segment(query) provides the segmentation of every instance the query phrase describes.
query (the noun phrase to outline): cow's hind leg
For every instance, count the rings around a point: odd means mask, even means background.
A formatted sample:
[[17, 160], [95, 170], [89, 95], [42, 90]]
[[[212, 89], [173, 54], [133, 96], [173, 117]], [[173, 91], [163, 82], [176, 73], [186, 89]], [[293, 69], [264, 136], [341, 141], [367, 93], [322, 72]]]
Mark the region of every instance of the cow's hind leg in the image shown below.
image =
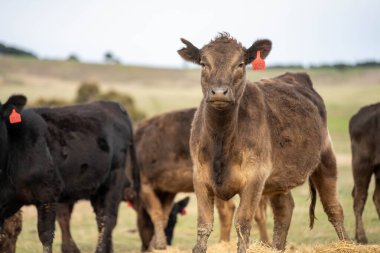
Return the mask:
[[294, 202], [290, 191], [289, 193], [273, 195], [270, 199], [274, 217], [273, 240], [273, 245], [276, 249], [281, 250], [285, 250], [286, 240], [290, 224], [294, 207]]
[[80, 251], [77, 246], [71, 235], [70, 226], [71, 215], [73, 210], [74, 204], [75, 203], [59, 203], [57, 206], [57, 218], [62, 234], [62, 243], [61, 247], [62, 253], [80, 253]]
[[[167, 244], [171, 245], [171, 243], [173, 239], [173, 232], [174, 228], [173, 224], [168, 224], [169, 218], [170, 213], [173, 207], [173, 204], [176, 194], [165, 192], [166, 193], [161, 193], [159, 196], [163, 212], [163, 219], [165, 230], [164, 229]], [[165, 229], [169, 226], [173, 228], [171, 229], [169, 229], [167, 234], [167, 230]]]
[[153, 237], [154, 233], [154, 227], [149, 215], [143, 206], [141, 205], [137, 210], [137, 221], [138, 229], [140, 237], [142, 243], [141, 250], [143, 252], [147, 251], [149, 247], [149, 243], [150, 243]]
[[99, 233], [98, 240], [98, 244], [96, 249], [96, 253], [109, 253], [113, 252], [112, 241], [112, 232], [116, 225], [119, 205], [122, 199], [123, 189], [125, 181], [125, 177], [124, 170], [120, 168], [111, 171], [109, 182], [107, 189], [100, 189], [97, 195], [92, 198], [91, 200], [94, 210], [96, 214], [96, 218], [98, 226]]
[[157, 249], [166, 249], [166, 237], [164, 232], [165, 226], [164, 213], [162, 205], [158, 197], [153, 189], [150, 184], [144, 182], [141, 186], [141, 193], [140, 195], [143, 201], [147, 211], [151, 219], [154, 226], [154, 235], [150, 244], [150, 248]]
[[373, 201], [375, 205], [379, 218], [380, 220], [380, 164], [375, 167], [375, 190], [373, 196]]
[[260, 235], [260, 238], [261, 242], [269, 246], [271, 246], [271, 243], [269, 242], [269, 238], [266, 225], [266, 210], [267, 198], [263, 196], [261, 199], [257, 210], [256, 210], [254, 218], [258, 227]]
[[337, 191], [337, 168], [335, 156], [331, 148], [328, 148], [322, 155], [321, 159], [321, 163], [311, 176], [312, 186], [317, 188], [324, 210], [328, 217], [328, 219], [333, 225], [340, 240], [348, 240], [348, 236], [345, 229], [344, 224], [344, 216], [342, 207], [338, 200]]
[[215, 204], [218, 211], [220, 223], [221, 230], [220, 233], [220, 241], [226, 241], [226, 242], [230, 241], [230, 233], [233, 221], [235, 206], [232, 199], [231, 199], [227, 201], [222, 200], [216, 197], [215, 200]]
[[41, 204], [37, 205], [38, 221], [38, 235], [41, 242], [43, 246], [43, 253], [51, 253], [52, 251], [52, 245], [54, 237], [55, 228], [56, 210], [56, 204], [54, 203], [44, 203], [46, 204]]
[[372, 167], [368, 164], [362, 161], [358, 161], [355, 159], [353, 159], [353, 166], [354, 188], [352, 193], [354, 200], [354, 209], [356, 224], [355, 239], [360, 243], [365, 244], [368, 242], [365, 231], [362, 217], [364, 209], [368, 194], [368, 189], [370, 182], [372, 174]]

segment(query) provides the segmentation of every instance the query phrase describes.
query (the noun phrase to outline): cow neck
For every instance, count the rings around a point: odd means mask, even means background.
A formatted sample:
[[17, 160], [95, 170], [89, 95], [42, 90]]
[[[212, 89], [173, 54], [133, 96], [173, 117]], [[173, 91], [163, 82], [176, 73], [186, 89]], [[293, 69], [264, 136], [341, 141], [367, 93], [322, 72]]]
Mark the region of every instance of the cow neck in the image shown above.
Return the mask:
[[222, 140], [224, 142], [232, 139], [235, 135], [237, 127], [238, 117], [238, 105], [233, 105], [223, 110], [218, 110], [207, 104], [205, 106], [205, 121], [206, 129], [209, 135], [220, 141]]

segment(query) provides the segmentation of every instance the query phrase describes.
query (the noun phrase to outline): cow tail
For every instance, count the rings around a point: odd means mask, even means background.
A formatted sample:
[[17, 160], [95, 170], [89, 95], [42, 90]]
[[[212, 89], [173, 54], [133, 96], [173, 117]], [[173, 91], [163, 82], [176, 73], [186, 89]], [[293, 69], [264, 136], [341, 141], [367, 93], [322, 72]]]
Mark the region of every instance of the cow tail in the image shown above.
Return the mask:
[[312, 181], [310, 177], [309, 179], [309, 184], [311, 199], [311, 201], [309, 209], [309, 214], [310, 222], [309, 226], [311, 230], [312, 229], [314, 225], [315, 217], [315, 210], [317, 194], [316, 189], [313, 182]]
[[132, 171], [133, 187], [137, 195], [140, 191], [140, 171], [136, 154], [134, 141], [132, 139], [132, 143], [130, 145], [130, 151], [131, 163]]

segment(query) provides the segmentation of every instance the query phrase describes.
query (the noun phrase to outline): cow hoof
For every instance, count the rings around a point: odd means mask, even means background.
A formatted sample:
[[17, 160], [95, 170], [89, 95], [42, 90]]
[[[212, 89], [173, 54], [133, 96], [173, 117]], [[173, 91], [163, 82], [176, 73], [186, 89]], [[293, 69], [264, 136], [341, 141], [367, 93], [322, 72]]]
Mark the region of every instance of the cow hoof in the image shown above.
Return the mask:
[[154, 246], [155, 249], [160, 250], [164, 250], [166, 249], [166, 245], [167, 246], [165, 241], [156, 241], [155, 245]]
[[78, 249], [76, 245], [69, 245], [71, 246], [63, 247], [62, 248], [62, 253], [81, 253], [79, 249]]
[[165, 239], [164, 241], [160, 240], [156, 240], [156, 238], [154, 237], [151, 242], [149, 246], [149, 247], [148, 251], [150, 252], [156, 250], [165, 250], [167, 245]]
[[206, 253], [206, 248], [201, 246], [202, 245], [196, 244], [198, 245], [195, 245], [192, 251], [192, 253]]
[[359, 244], [368, 244], [368, 240], [366, 236], [356, 236], [356, 239]]

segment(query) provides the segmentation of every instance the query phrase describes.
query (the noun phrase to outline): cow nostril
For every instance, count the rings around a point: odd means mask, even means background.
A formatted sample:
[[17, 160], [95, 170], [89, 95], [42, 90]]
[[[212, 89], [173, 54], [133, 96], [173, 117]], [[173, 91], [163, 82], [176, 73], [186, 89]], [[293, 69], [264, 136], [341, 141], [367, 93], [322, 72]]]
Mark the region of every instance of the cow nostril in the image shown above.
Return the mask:
[[225, 96], [228, 92], [228, 89], [226, 89], [223, 93]]
[[215, 91], [212, 89], [211, 91], [212, 95], [215, 95]]

